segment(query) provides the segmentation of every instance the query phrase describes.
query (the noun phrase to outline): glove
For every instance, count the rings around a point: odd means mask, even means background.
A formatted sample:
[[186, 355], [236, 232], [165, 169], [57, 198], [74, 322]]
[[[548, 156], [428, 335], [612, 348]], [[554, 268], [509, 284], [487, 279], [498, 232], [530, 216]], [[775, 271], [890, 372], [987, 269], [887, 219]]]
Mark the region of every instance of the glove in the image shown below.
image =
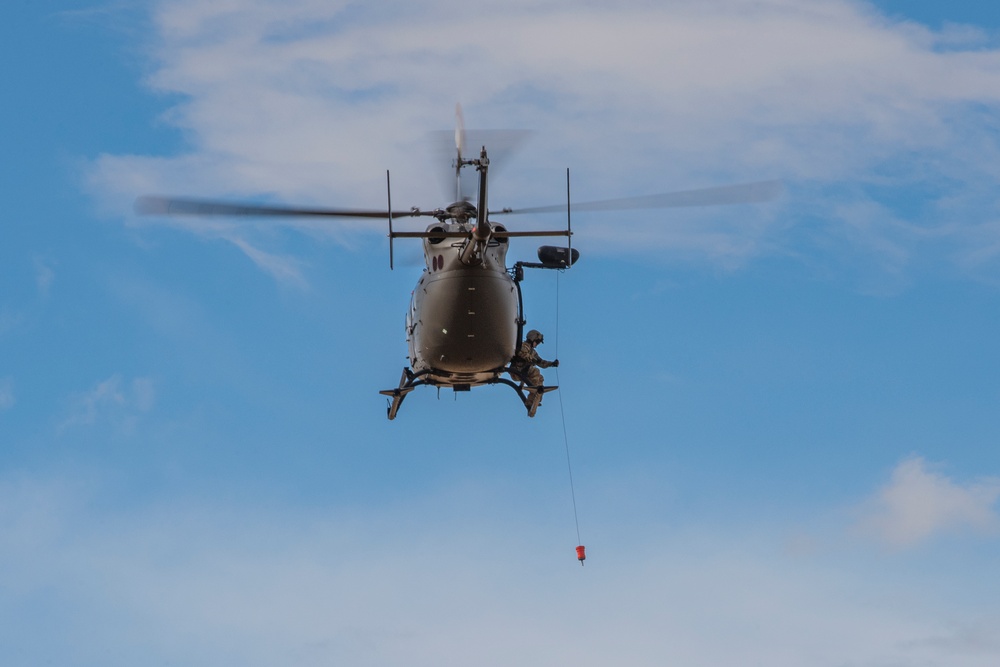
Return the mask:
[[552, 362], [552, 366], [554, 367], [558, 367], [559, 365], [559, 360], [557, 359]]

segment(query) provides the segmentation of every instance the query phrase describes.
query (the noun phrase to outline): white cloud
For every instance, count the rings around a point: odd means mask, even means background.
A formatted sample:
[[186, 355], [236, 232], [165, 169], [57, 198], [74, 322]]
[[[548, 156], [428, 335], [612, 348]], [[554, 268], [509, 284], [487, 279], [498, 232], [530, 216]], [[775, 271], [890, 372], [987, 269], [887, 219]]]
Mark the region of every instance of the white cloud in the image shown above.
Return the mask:
[[[220, 3], [166, 0], [154, 16], [158, 35], [147, 82], [153, 90], [182, 97], [163, 117], [185, 133], [191, 150], [175, 157], [103, 156], [94, 162], [90, 181], [111, 208], [124, 212], [135, 195], [150, 192], [270, 197], [333, 205], [379, 207], [385, 202], [383, 170], [394, 169], [394, 201], [430, 209], [443, 201], [429, 168], [425, 132], [448, 126], [454, 102], [463, 102], [469, 127], [521, 127], [539, 130], [517, 163], [491, 191], [498, 206], [559, 202], [562, 167], [572, 166], [578, 196], [588, 200], [779, 176], [790, 183], [790, 195], [780, 211], [764, 206], [706, 212], [618, 216], [580, 219], [581, 244], [597, 252], [655, 252], [736, 266], [763, 253], [787, 252], [789, 222], [809, 218], [826, 222], [823, 233], [865, 251], [888, 249], [890, 270], [901, 270], [915, 252], [937, 252], [943, 241], [956, 257], [982, 251], [982, 225], [998, 219], [994, 193], [1000, 172], [992, 115], [1000, 104], [1000, 53], [980, 31], [950, 24], [940, 34], [917, 24], [891, 21], [865, 3], [845, 0], [720, 0], [713, 2], [540, 3], [352, 2], [236, 0]], [[850, 212], [893, 205], [896, 198], [925, 203], [880, 224], [859, 239]]]
[[994, 602], [985, 609], [956, 611], [928, 592], [915, 603], [903, 595], [915, 582], [898, 583], [835, 559], [830, 564], [782, 556], [762, 538], [712, 529], [724, 539], [681, 527], [643, 542], [592, 544], [587, 568], [577, 567], [571, 546], [554, 537], [550, 526], [533, 526], [493, 512], [454, 516], [455, 498], [411, 498], [406, 506], [373, 508], [227, 507], [199, 501], [113, 511], [80, 486], [24, 481], [0, 484], [0, 584], [8, 594], [0, 598], [0, 617], [10, 618], [17, 632], [0, 645], [0, 656], [34, 657], [49, 626], [14, 613], [22, 605], [59, 622], [61, 640], [52, 661], [122, 665], [177, 662], [192, 666], [230, 664], [498, 665], [526, 662], [559, 665], [714, 665], [756, 663], [781, 666], [859, 664], [991, 665], [1000, 655], [996, 642], [984, 641], [980, 628], [1000, 611]]
[[1000, 518], [995, 507], [1000, 494], [1000, 478], [987, 478], [966, 484], [958, 483], [929, 466], [921, 457], [912, 457], [900, 463], [893, 472], [891, 480], [871, 503], [863, 523], [865, 529], [887, 544], [897, 547], [908, 547], [924, 542], [943, 533], [965, 530], [994, 535], [1000, 526]]
[[127, 383], [121, 374], [116, 374], [98, 383], [91, 389], [74, 395], [70, 402], [69, 416], [60, 425], [60, 431], [77, 426], [90, 426], [104, 422], [112, 424], [115, 428], [124, 433], [131, 433], [138, 421], [139, 416], [150, 411], [155, 403], [155, 388], [152, 380], [148, 378], [136, 378]]

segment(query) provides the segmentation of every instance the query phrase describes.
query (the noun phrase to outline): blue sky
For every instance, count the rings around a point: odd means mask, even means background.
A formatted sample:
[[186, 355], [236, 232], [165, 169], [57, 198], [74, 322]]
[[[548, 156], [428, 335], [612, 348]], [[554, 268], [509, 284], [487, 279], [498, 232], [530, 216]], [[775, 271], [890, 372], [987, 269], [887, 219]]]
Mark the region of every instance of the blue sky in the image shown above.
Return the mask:
[[[1, 28], [5, 97], [0, 168], [0, 663], [15, 665], [384, 665], [407, 664], [994, 665], [997, 661], [1000, 459], [997, 447], [1000, 232], [997, 198], [1000, 12], [980, 3], [719, 0], [715, 2], [513, 3], [236, 1], [95, 2], [12, 2]], [[385, 168], [393, 171], [393, 202], [427, 208], [447, 203], [427, 132], [449, 129], [457, 101], [469, 127], [532, 129], [533, 135], [490, 184], [494, 206], [558, 203], [569, 166], [579, 201], [780, 177], [787, 192], [777, 203], [710, 209], [575, 215], [580, 264], [566, 274], [531, 274], [525, 284], [528, 324], [547, 333], [543, 356], [557, 357], [587, 567], [579, 568], [559, 404], [553, 395], [531, 421], [508, 389], [483, 388], [466, 395], [415, 391], [391, 423], [378, 390], [395, 385], [406, 356], [402, 316], [421, 268], [417, 249], [399, 243], [393, 272], [381, 226], [140, 219], [130, 212], [137, 194], [172, 193], [352, 207], [382, 206]], [[533, 243], [516, 242], [512, 257], [533, 258]]]

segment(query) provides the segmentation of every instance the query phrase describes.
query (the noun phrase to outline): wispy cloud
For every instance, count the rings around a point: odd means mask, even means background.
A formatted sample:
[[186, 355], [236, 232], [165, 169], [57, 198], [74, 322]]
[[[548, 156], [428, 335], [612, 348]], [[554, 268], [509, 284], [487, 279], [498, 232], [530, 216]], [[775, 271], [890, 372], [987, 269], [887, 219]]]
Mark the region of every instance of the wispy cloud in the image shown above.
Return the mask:
[[308, 284], [300, 269], [301, 262], [290, 257], [273, 254], [256, 247], [241, 237], [233, 235], [227, 239], [241, 250], [260, 268], [271, 275], [279, 282], [300, 288], [306, 288]]
[[52, 261], [42, 257], [35, 257], [34, 264], [36, 280], [36, 284], [39, 292], [43, 297], [47, 296], [55, 279], [55, 272], [51, 265]]
[[24, 318], [20, 314], [14, 313], [0, 307], [0, 336], [14, 329], [21, 324]]
[[911, 547], [943, 534], [965, 530], [994, 536], [1000, 528], [1000, 518], [995, 507], [1000, 494], [1000, 478], [986, 478], [963, 484], [948, 477], [916, 455], [900, 463], [893, 472], [889, 483], [881, 489], [869, 505], [861, 526], [876, 538], [893, 547]]
[[115, 374], [86, 391], [74, 395], [70, 401], [69, 415], [60, 425], [59, 430], [64, 431], [72, 427], [89, 426], [104, 422], [109, 423], [120, 432], [131, 433], [141, 415], [150, 411], [155, 403], [155, 388], [152, 380], [148, 378], [135, 378], [128, 382], [119, 374]]
[[8, 410], [13, 407], [15, 403], [15, 399], [13, 378], [9, 377], [0, 378], [0, 411]]

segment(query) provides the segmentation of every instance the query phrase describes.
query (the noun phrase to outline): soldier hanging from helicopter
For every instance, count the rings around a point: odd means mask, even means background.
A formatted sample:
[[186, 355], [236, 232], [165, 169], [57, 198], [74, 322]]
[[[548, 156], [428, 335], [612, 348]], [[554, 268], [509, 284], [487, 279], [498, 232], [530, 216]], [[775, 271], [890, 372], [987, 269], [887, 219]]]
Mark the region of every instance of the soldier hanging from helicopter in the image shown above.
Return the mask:
[[512, 375], [524, 382], [530, 389], [543, 386], [544, 377], [537, 368], [559, 367], [559, 360], [549, 361], [542, 359], [536, 350], [537, 346], [544, 342], [544, 336], [537, 330], [530, 330], [527, 334], [525, 340], [520, 347], [510, 365]]

